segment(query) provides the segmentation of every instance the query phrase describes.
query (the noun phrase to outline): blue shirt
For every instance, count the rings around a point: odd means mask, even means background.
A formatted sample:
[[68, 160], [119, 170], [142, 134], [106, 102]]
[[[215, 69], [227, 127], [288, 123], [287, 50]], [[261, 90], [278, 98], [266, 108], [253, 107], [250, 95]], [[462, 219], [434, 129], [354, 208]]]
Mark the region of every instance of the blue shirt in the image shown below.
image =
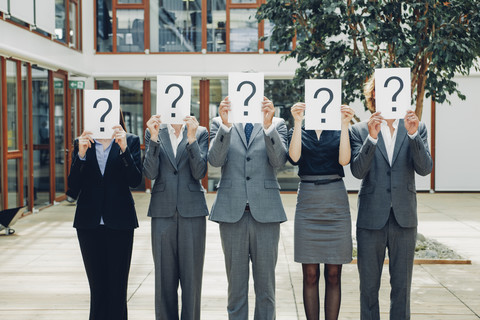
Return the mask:
[[[339, 164], [339, 150], [341, 131], [337, 130], [323, 130], [319, 140], [317, 137], [315, 130], [306, 130], [302, 127], [302, 140], [301, 155], [299, 160], [295, 163], [288, 154], [288, 159], [291, 164], [299, 166], [298, 176], [311, 175], [330, 175], [337, 174], [342, 177], [344, 177], [344, 171], [342, 165]], [[289, 131], [288, 142], [290, 143], [293, 133], [293, 128]]]

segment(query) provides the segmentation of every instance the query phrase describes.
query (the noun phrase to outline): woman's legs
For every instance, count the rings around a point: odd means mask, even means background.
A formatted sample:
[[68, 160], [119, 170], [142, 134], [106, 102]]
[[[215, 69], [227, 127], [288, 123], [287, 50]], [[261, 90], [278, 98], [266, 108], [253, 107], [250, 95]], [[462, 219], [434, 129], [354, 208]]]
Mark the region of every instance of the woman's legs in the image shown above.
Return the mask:
[[325, 264], [324, 276], [325, 278], [325, 300], [324, 304], [325, 310], [325, 320], [334, 320], [338, 319], [339, 312], [340, 308], [341, 298], [341, 277], [342, 265]]
[[303, 276], [303, 293], [304, 307], [306, 315], [307, 320], [318, 320], [319, 318], [319, 276], [320, 275], [319, 264], [302, 264]]

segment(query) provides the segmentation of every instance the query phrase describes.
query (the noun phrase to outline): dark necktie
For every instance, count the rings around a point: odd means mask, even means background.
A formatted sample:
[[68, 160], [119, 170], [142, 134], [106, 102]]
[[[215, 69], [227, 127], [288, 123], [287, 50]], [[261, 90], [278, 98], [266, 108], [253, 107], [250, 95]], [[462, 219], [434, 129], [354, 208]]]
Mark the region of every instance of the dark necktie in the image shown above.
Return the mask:
[[253, 130], [253, 124], [251, 123], [246, 123], [244, 128], [245, 132], [245, 133], [247, 144], [248, 145], [251, 135], [251, 134]]

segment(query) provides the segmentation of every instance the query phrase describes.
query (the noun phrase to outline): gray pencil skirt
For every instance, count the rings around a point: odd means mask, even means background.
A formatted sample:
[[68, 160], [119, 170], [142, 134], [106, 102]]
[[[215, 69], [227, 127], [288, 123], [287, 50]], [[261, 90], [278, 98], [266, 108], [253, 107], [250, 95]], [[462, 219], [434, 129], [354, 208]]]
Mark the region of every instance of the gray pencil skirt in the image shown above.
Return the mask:
[[[320, 263], [331, 264], [344, 264], [352, 262], [352, 250], [351, 219], [348, 198], [345, 186], [343, 180], [339, 180], [330, 183], [320, 184], [301, 182], [299, 184], [295, 217], [294, 234], [294, 260], [299, 263], [314, 264]], [[337, 175], [325, 175], [323, 176], [300, 176], [301, 180], [307, 181], [339, 179], [341, 177]]]

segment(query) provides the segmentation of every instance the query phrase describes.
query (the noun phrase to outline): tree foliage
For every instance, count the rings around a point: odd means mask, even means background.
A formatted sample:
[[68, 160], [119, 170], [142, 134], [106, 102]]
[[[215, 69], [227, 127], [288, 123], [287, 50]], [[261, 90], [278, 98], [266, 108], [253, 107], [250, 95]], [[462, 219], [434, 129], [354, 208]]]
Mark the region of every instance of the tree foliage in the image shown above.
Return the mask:
[[[265, 19], [275, 23], [270, 38], [277, 46], [277, 52], [286, 51], [284, 59], [295, 58], [299, 64], [294, 80], [296, 86], [302, 86], [306, 78], [341, 78], [343, 83], [344, 102], [349, 103], [358, 98], [363, 99], [362, 90], [363, 84], [376, 68], [410, 67], [411, 71], [411, 87], [417, 115], [422, 115], [424, 97], [434, 96], [436, 102], [448, 101], [447, 97], [452, 94], [457, 94], [462, 100], [466, 97], [458, 90], [453, 78], [455, 74], [468, 74], [472, 68], [479, 69], [478, 58], [480, 51], [480, 1], [476, 0], [447, 1], [425, 0], [408, 0], [404, 1], [392, 0], [269, 0], [258, 9], [257, 18], [260, 21]], [[293, 50], [289, 50], [293, 41]]]

